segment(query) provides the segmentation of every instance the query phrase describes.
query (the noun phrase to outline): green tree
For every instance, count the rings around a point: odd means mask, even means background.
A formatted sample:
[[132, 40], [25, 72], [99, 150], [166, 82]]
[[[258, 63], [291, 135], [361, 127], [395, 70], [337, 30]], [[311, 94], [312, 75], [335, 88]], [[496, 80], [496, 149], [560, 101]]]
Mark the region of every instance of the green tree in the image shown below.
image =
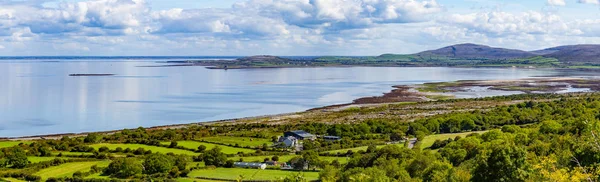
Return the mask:
[[189, 158], [187, 156], [183, 155], [176, 155], [178, 156], [174, 156], [174, 166], [178, 168], [179, 170], [183, 170], [187, 168], [186, 167], [189, 161]]
[[10, 152], [6, 154], [6, 162], [7, 166], [10, 166], [14, 168], [22, 168], [26, 167], [29, 163], [26, 153], [23, 149], [16, 147], [18, 148], [13, 148]]
[[119, 178], [126, 178], [131, 177], [142, 174], [143, 170], [143, 166], [133, 158], [117, 158], [110, 163], [108, 167], [104, 169], [103, 174], [108, 175]]
[[338, 181], [339, 177], [339, 171], [336, 167], [327, 165], [329, 166], [325, 166], [321, 172], [319, 172], [319, 179], [323, 182], [334, 182]]
[[218, 167], [225, 165], [227, 158], [225, 154], [221, 152], [221, 148], [217, 146], [216, 146], [210, 150], [206, 151], [203, 156], [202, 156], [206, 166], [208, 166], [212, 165]]
[[177, 141], [172, 141], [169, 146], [169, 148], [174, 148], [178, 146], [178, 145]]
[[306, 164], [309, 169], [317, 167], [323, 167], [322, 163], [317, 152], [315, 151], [307, 151], [302, 154], [302, 158], [305, 160]]
[[196, 151], [200, 152], [204, 152], [207, 148], [207, 147], [203, 145], [200, 145], [200, 147], [199, 145], [197, 149], [199, 149]]
[[101, 136], [95, 133], [90, 133], [92, 134], [88, 134], [84, 139], [84, 142], [87, 143], [95, 143], [99, 142], [102, 138]]
[[527, 152], [523, 149], [512, 144], [508, 144], [504, 142], [491, 142], [491, 151], [480, 156], [479, 157], [474, 173], [473, 180], [476, 181], [525, 181], [528, 175], [526, 157]]
[[143, 163], [143, 164], [145, 171], [143, 171], [147, 174], [165, 173], [172, 169], [174, 164], [174, 162], [171, 156], [169, 156], [162, 154], [157, 153], [146, 156], [146, 157]]

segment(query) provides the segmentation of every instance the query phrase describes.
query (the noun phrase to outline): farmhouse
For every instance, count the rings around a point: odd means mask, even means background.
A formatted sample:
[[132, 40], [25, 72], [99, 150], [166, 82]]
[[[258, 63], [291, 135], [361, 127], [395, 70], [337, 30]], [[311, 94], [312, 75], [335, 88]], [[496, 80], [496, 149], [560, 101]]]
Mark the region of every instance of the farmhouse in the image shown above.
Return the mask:
[[266, 169], [267, 165], [268, 164], [260, 163], [243, 162], [235, 162], [234, 165], [235, 167], [242, 168], [249, 168], [262, 169]]
[[284, 133], [284, 137], [288, 137], [291, 136], [299, 140], [312, 140], [316, 139], [316, 136], [302, 130], [296, 130], [294, 131], [289, 131]]

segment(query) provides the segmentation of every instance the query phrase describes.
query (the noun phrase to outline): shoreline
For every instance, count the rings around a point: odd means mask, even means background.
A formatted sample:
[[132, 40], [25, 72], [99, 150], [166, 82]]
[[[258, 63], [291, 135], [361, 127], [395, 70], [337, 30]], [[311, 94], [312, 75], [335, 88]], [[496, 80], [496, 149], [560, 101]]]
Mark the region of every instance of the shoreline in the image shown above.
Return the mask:
[[[388, 104], [407, 103], [414, 103], [432, 101], [451, 98], [455, 95], [451, 94], [461, 88], [479, 84], [506, 85], [517, 83], [534, 81], [541, 83], [546, 83], [570, 81], [596, 81], [600, 81], [574, 77], [545, 77], [543, 78], [530, 78], [511, 80], [461, 80], [453, 82], [440, 82], [443, 83], [464, 83], [464, 85], [452, 85], [451, 87], [439, 86], [434, 82], [412, 85], [396, 85], [392, 86], [392, 90], [381, 95], [358, 98], [349, 103], [332, 105], [314, 108], [303, 111], [276, 114], [245, 117], [201, 122], [197, 122], [145, 127], [141, 127], [147, 130], [157, 130], [174, 129], [195, 126], [200, 126], [220, 124], [240, 124], [249, 122], [240, 122], [248, 120], [269, 118], [274, 119], [278, 118], [293, 117], [303, 114], [308, 114], [314, 112], [325, 112], [338, 111], [353, 107], [360, 107], [379, 106]], [[0, 141], [23, 141], [34, 140], [59, 139], [65, 136], [72, 137], [79, 137], [94, 133], [99, 134], [112, 134], [126, 130], [134, 130], [140, 127], [129, 128], [103, 131], [88, 132], [70, 133], [47, 134], [27, 136], [11, 137], [0, 137]], [[419, 90], [433, 84], [438, 89], [445, 89], [452, 88], [447, 92], [421, 91]], [[593, 92], [600, 90], [600, 87], [590, 88]], [[557, 91], [555, 90], [549, 90], [550, 93]]]

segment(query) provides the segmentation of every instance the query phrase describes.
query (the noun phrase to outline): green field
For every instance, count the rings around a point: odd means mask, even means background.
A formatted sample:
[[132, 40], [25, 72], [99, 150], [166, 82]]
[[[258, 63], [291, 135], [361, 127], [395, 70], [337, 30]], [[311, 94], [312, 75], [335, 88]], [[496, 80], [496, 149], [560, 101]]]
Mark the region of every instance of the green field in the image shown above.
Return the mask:
[[176, 181], [179, 182], [219, 182], [221, 181], [217, 181], [207, 180], [201, 179], [185, 178], [177, 178]]
[[[228, 158], [234, 161], [239, 161], [240, 158], [242, 158], [244, 162], [254, 162], [258, 161], [259, 162], [263, 162], [265, 158], [267, 158], [271, 159], [273, 157], [271, 156], [253, 156], [249, 157], [234, 157]], [[322, 160], [330, 162], [334, 160], [338, 160], [339, 162], [343, 164], [347, 163], [347, 160], [349, 160], [345, 157], [328, 157], [320, 156], [319, 158]], [[279, 158], [279, 162], [287, 162], [299, 155], [286, 155], [282, 156], [278, 156]]]
[[[339, 152], [340, 153], [345, 153], [349, 150], [353, 150], [351, 151], [356, 152], [363, 150], [361, 151], [366, 151], [368, 147], [369, 146], [360, 146], [362, 147], [357, 147], [353, 148], [343, 149], [327, 151], [323, 152], [324, 153], [328, 153], [335, 154]], [[404, 147], [404, 143], [397, 143], [399, 144], [394, 144], [392, 145], [397, 145], [401, 147]], [[378, 145], [377, 148], [381, 148], [387, 145]]]
[[421, 149], [431, 147], [436, 140], [446, 140], [450, 138], [454, 139], [455, 137], [459, 136], [464, 138], [465, 137], [470, 134], [475, 133], [484, 133], [488, 131], [476, 131], [474, 132], [459, 133], [443, 134], [439, 134], [426, 136], [421, 143]]
[[254, 147], [258, 146], [262, 146], [263, 144], [272, 145], [272, 144], [271, 140], [267, 139], [254, 138], [246, 137], [240, 137], [222, 136], [218, 136], [216, 137], [211, 137], [199, 138], [198, 140], [206, 141], [210, 142], [226, 144], [237, 145], [236, 144], [243, 147], [248, 146]]
[[0, 148], [4, 148], [11, 147], [18, 145], [21, 143], [25, 144], [29, 144], [33, 142], [27, 141], [3, 141], [1, 142], [0, 143]]
[[[284, 178], [300, 172], [291, 171], [275, 170], [246, 169], [240, 168], [217, 168], [215, 169], [209, 169], [195, 170], [191, 172], [188, 176], [193, 177], [203, 177], [214, 178], [236, 180], [240, 175], [244, 176], [244, 180], [275, 180]], [[318, 172], [303, 172], [304, 178], [308, 180], [317, 180], [319, 175]]]
[[74, 172], [81, 171], [89, 171], [89, 170], [92, 166], [96, 165], [100, 167], [107, 167], [110, 163], [111, 162], [107, 160], [105, 161], [98, 161], [82, 162], [78, 162], [68, 163], [57, 166], [52, 167], [43, 169], [35, 173], [35, 175], [37, 175], [45, 179], [52, 177], [68, 177], [72, 176]]
[[0, 181], [15, 182], [26, 182], [26, 181], [18, 179], [12, 178], [4, 178], [0, 179]]
[[[51, 161], [59, 157], [37, 157], [31, 156], [27, 158], [29, 159], [28, 160], [32, 163], [36, 163], [48, 161]], [[67, 158], [61, 157], [61, 159], [65, 159]]]
[[[207, 146], [207, 150], [214, 148], [215, 146], [219, 146], [222, 150], [223, 153], [228, 154], [236, 154], [239, 152], [249, 153], [253, 153], [256, 151], [254, 150], [241, 148], [229, 147], [230, 146], [219, 145], [208, 143], [193, 141], [178, 141], [178, 146], [181, 146], [190, 149], [196, 149], [201, 145]], [[171, 143], [169, 142], [162, 142], [161, 144], [167, 145]]]
[[117, 149], [115, 148], [120, 147], [123, 149], [130, 148], [131, 150], [135, 150], [138, 148], [143, 148], [146, 150], [151, 150], [152, 152], [167, 153], [182, 154], [194, 156], [199, 154], [194, 152], [185, 150], [168, 148], [162, 147], [152, 146], [140, 144], [109, 144], [103, 143], [105, 144], [95, 144], [90, 146], [94, 148], [97, 150], [101, 147], [105, 146], [112, 150]]

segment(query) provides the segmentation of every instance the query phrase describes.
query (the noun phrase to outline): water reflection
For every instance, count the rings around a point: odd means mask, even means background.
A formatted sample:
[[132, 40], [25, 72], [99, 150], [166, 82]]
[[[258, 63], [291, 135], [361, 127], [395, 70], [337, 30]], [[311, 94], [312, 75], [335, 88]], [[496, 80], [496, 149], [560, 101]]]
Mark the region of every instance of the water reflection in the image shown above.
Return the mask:
[[[322, 106], [349, 102], [359, 97], [377, 95], [389, 91], [392, 85], [439, 81], [498, 79], [514, 79], [558, 74], [551, 70], [440, 68], [367, 68], [363, 67], [343, 68], [301, 68], [279, 69], [217, 70], [210, 70], [199, 67], [140, 67], [154, 64], [150, 62], [128, 62], [68, 61], [58, 62], [10, 61], [0, 63], [0, 128], [0, 137], [73, 132], [96, 131], [215, 120], [299, 111]], [[118, 74], [111, 77], [68, 77], [72, 73]]]

